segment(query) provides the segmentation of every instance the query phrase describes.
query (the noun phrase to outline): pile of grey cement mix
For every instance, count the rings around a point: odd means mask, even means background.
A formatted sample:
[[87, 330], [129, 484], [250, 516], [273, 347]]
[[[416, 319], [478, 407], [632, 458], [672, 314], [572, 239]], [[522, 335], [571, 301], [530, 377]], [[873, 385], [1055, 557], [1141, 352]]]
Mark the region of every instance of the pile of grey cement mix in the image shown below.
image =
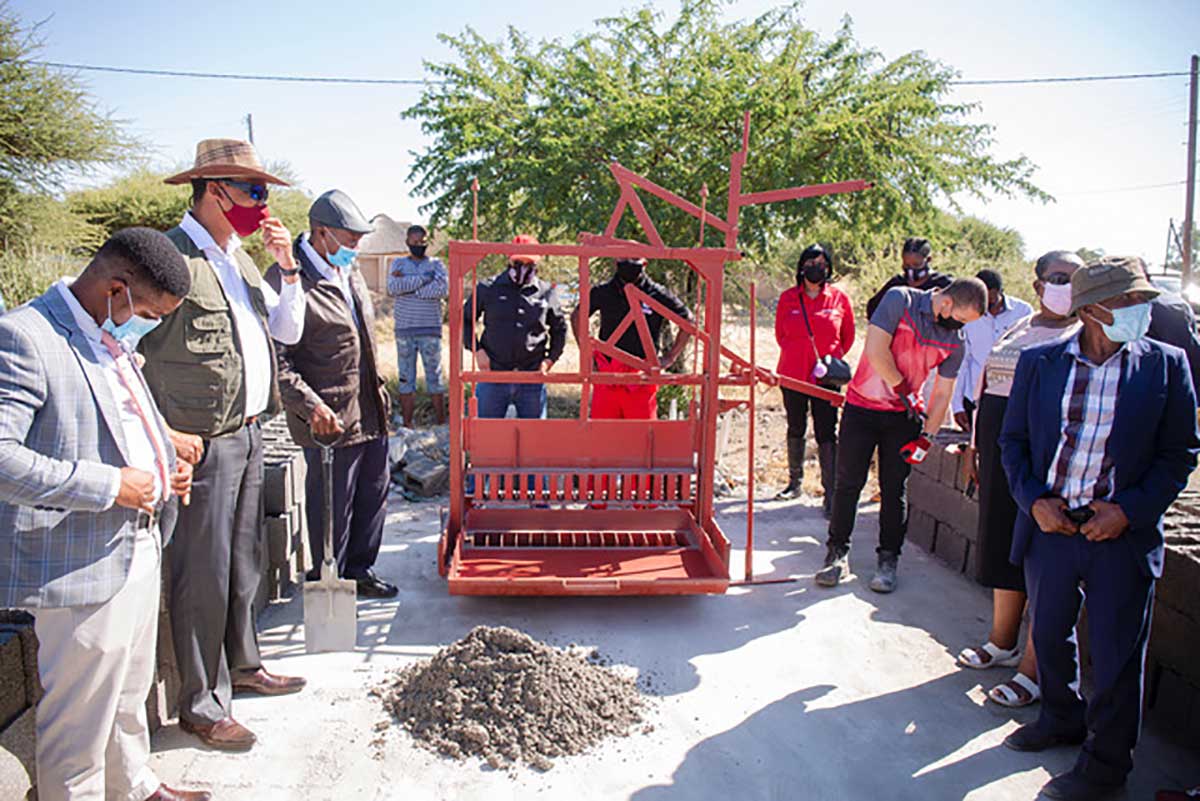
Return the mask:
[[599, 656], [593, 651], [590, 657], [544, 644], [512, 628], [478, 626], [461, 640], [442, 649], [428, 662], [410, 665], [397, 672], [378, 691], [388, 712], [422, 745], [452, 758], [479, 756], [495, 769], [520, 762], [541, 770], [550, 769], [553, 758], [578, 753], [607, 738], [625, 736], [640, 722], [644, 701], [634, 680], [595, 663]]

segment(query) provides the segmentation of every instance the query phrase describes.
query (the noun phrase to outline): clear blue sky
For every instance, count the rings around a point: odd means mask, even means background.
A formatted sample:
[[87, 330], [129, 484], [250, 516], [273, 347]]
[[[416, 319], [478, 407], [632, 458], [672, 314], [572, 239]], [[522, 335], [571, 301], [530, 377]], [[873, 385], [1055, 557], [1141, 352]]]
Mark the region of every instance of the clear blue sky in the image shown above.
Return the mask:
[[[28, 21], [46, 19], [44, 59], [82, 63], [185, 70], [367, 77], [423, 77], [422, 60], [442, 61], [450, 55], [434, 36], [472, 26], [489, 38], [499, 38], [510, 23], [536, 37], [566, 37], [589, 28], [592, 19], [641, 6], [622, 0], [593, 0], [580, 11], [571, 3], [528, 0], [440, 3], [268, 1], [187, 5], [146, 0], [98, 4], [89, 0], [15, 0], [10, 6]], [[995, 155], [1026, 155], [1039, 166], [1035, 181], [1058, 199], [1048, 205], [1022, 200], [962, 200], [967, 211], [1022, 232], [1030, 257], [1053, 247], [1096, 247], [1162, 261], [1168, 218], [1183, 216], [1184, 185], [1136, 190], [1128, 188], [1183, 181], [1185, 164], [1187, 84], [1183, 78], [1050, 86], [959, 88], [957, 98], [981, 103], [978, 120], [995, 125]], [[418, 96], [419, 88], [292, 85], [85, 73], [85, 79], [99, 103], [148, 143], [154, 165], [166, 168], [191, 160], [196, 140], [210, 136], [245, 137], [244, 115], [253, 112], [257, 145], [264, 158], [287, 160], [313, 193], [337, 186], [351, 194], [368, 214], [383, 212], [404, 220], [420, 218], [407, 179], [413, 152], [426, 144], [418, 126], [398, 117]], [[827, 35], [849, 14], [859, 40], [890, 57], [918, 49], [957, 68], [965, 79], [1187, 70], [1190, 53], [1200, 52], [1200, 2], [1193, 0], [1116, 1], [1010, 0], [999, 3], [847, 0], [806, 4], [808, 25]], [[727, 7], [729, 18], [751, 17], [774, 4], [763, 0], [742, 0]], [[672, 14], [677, 2], [654, 3], [655, 7]]]

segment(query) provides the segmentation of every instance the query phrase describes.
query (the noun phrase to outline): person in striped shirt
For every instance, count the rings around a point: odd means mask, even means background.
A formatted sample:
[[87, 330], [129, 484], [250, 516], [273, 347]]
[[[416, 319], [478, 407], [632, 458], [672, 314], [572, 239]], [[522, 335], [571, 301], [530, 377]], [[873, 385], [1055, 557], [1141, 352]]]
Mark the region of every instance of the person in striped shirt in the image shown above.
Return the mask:
[[449, 285], [446, 269], [440, 259], [427, 257], [427, 230], [419, 225], [412, 225], [407, 229], [406, 242], [410, 255], [393, 260], [387, 284], [387, 294], [394, 298], [393, 316], [394, 320], [399, 384], [398, 393], [404, 427], [413, 429], [417, 359], [419, 354], [424, 368], [427, 389], [431, 397], [437, 425], [446, 421], [445, 390], [441, 368], [442, 300], [447, 297]]

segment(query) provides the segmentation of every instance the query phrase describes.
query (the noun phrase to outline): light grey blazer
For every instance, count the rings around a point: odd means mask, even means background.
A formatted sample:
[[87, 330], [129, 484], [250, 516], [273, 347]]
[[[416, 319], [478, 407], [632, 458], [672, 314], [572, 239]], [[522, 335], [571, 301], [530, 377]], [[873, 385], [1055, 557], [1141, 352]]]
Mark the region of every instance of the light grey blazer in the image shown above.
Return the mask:
[[[98, 604], [110, 600], [125, 582], [132, 559], [138, 512], [109, 503], [121, 467], [130, 463], [118, 407], [91, 346], [58, 290], [52, 287], [45, 295], [0, 317], [0, 607], [49, 608]], [[157, 407], [152, 411], [158, 421], [170, 466], [176, 457]]]

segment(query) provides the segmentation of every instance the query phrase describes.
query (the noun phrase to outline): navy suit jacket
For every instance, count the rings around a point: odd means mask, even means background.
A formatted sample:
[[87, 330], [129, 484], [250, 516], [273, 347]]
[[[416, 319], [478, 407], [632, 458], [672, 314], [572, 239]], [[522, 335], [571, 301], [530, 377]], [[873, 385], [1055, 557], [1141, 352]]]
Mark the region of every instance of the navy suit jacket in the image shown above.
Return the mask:
[[[1113, 427], [1106, 448], [1114, 466], [1114, 494], [1111, 500], [1119, 505], [1130, 522], [1128, 530], [1118, 538], [1127, 544], [1143, 573], [1156, 578], [1161, 575], [1163, 560], [1163, 515], [1184, 487], [1200, 453], [1195, 392], [1184, 352], [1172, 346], [1144, 339], [1130, 344], [1119, 386]], [[1019, 512], [1014, 531], [1010, 561], [1020, 565], [1034, 536], [1059, 536], [1042, 533], [1030, 515], [1033, 502], [1050, 492], [1048, 478], [1063, 426], [1061, 411], [1068, 376], [1074, 357], [1066, 352], [1067, 341], [1028, 349], [1020, 356], [1000, 436], [1002, 462]]]

